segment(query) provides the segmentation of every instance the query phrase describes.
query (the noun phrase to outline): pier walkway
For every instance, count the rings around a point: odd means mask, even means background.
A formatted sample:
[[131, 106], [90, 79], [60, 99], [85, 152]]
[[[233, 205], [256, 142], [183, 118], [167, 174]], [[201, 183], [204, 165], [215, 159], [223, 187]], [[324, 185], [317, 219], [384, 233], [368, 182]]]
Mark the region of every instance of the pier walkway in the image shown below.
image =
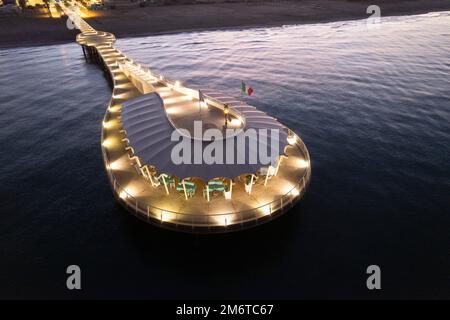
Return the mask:
[[[208, 89], [201, 90], [205, 98], [200, 100], [199, 90], [186, 87], [180, 82], [168, 79], [139, 64], [114, 47], [115, 37], [110, 33], [95, 30], [73, 10], [61, 4], [62, 9], [80, 31], [76, 40], [82, 47], [86, 59], [94, 60], [107, 69], [112, 79], [113, 89], [103, 122], [101, 145], [105, 168], [116, 199], [132, 213], [141, 219], [165, 228], [197, 233], [226, 232], [251, 227], [271, 220], [293, 206], [305, 193], [311, 177], [311, 170], [309, 153], [301, 138], [273, 118], [251, 106], [242, 103], [231, 97], [225, 97]], [[282, 149], [276, 165], [265, 168], [249, 167], [242, 167], [236, 176], [211, 176], [211, 169], [190, 177], [188, 169], [177, 168], [180, 176], [163, 169], [175, 167], [162, 163], [161, 159], [167, 159], [168, 145], [164, 145], [171, 130], [186, 129], [190, 134], [194, 132], [193, 121], [200, 120], [210, 128], [223, 129], [225, 108], [229, 113], [229, 126], [236, 129], [261, 128], [279, 128], [283, 139]]]

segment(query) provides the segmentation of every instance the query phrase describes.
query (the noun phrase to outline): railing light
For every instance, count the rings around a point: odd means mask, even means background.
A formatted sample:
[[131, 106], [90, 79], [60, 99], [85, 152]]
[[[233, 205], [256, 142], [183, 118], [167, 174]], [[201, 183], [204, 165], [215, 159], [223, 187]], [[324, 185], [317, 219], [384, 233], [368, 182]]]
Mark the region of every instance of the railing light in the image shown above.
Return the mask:
[[121, 168], [120, 163], [119, 165], [118, 160], [115, 161], [109, 164], [109, 167], [113, 170], [117, 170]]
[[112, 146], [112, 141], [111, 139], [107, 139], [103, 141], [102, 144], [103, 146], [107, 148], [111, 146]]
[[292, 145], [296, 143], [296, 137], [295, 135], [293, 136], [289, 136], [288, 135], [287, 140], [290, 145]]
[[110, 120], [109, 122], [103, 121], [103, 127], [106, 128], [111, 128], [113, 124]]
[[125, 190], [123, 190], [119, 193], [119, 197], [124, 200], [127, 198], [127, 194]]
[[172, 219], [171, 214], [169, 212], [162, 210], [161, 213], [161, 221], [166, 222], [171, 221]]
[[262, 211], [260, 212], [264, 215], [268, 215], [271, 214], [270, 205], [271, 204], [269, 204], [264, 206], [260, 209]]
[[298, 167], [301, 168], [308, 168], [309, 166], [309, 162], [303, 159], [299, 159], [297, 163], [298, 163]]

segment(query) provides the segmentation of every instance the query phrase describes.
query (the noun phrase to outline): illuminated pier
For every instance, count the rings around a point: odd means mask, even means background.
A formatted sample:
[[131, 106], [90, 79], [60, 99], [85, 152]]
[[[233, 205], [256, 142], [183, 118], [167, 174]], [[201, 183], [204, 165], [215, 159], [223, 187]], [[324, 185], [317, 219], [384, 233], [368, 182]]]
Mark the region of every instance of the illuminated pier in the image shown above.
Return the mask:
[[[110, 33], [95, 30], [73, 10], [61, 4], [62, 9], [80, 31], [76, 40], [82, 47], [86, 59], [97, 62], [109, 72], [113, 85], [113, 92], [103, 120], [101, 144], [105, 168], [115, 196], [119, 202], [138, 218], [161, 227], [183, 231], [200, 233], [233, 231], [258, 225], [282, 214], [303, 197], [311, 178], [310, 154], [300, 137], [273, 118], [251, 106], [208, 90], [188, 88], [178, 81], [166, 78], [137, 63], [114, 47], [115, 37]], [[218, 164], [196, 163], [195, 154], [190, 156], [191, 164], [175, 164], [171, 156], [175, 143], [171, 138], [174, 132], [181, 138], [191, 139], [193, 147], [200, 146], [203, 153], [214, 138], [196, 134], [196, 124], [200, 120], [204, 129], [215, 129], [216, 133], [225, 133], [227, 129], [234, 129], [233, 134], [223, 137], [223, 147], [239, 141], [240, 137], [251, 130], [275, 130], [280, 133], [276, 161], [266, 166], [257, 163], [247, 164]], [[224, 148], [224, 160], [233, 153], [234, 160], [242, 152], [248, 155], [253, 152], [250, 141], [247, 150], [238, 150], [235, 143], [231, 148]]]

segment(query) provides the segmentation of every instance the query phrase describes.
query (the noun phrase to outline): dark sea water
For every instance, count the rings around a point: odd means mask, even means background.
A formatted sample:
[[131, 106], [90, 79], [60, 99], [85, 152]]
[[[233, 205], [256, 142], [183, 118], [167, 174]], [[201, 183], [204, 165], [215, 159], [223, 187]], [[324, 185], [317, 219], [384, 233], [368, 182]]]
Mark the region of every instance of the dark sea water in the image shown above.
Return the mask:
[[[368, 29], [365, 22], [342, 22], [317, 25], [191, 33], [119, 40], [118, 46], [133, 58], [168, 76], [196, 85], [209, 86], [230, 95], [239, 96], [241, 79], [254, 88], [254, 96], [244, 100], [278, 119], [301, 135], [311, 152], [313, 173], [310, 188], [302, 202], [281, 218], [258, 228], [233, 234], [206, 236], [180, 234], [148, 225], [131, 216], [114, 201], [102, 163], [100, 144], [101, 121], [111, 92], [106, 76], [97, 66], [84, 63], [81, 48], [75, 44], [0, 50], [0, 182], [0, 298], [137, 298], [450, 298], [450, 13], [384, 19], [380, 29]], [[82, 268], [82, 292], [67, 291], [65, 268], [75, 263]], [[380, 265], [382, 273], [382, 291], [366, 290], [366, 267], [372, 264]]]

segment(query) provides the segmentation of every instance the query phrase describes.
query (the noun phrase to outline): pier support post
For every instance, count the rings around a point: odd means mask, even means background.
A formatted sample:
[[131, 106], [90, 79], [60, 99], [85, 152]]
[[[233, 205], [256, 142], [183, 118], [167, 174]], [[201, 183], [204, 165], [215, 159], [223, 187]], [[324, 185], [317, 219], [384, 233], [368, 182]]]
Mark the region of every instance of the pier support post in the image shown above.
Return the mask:
[[83, 44], [82, 46], [83, 54], [86, 62], [88, 62], [88, 61], [85, 50], [85, 46]]

